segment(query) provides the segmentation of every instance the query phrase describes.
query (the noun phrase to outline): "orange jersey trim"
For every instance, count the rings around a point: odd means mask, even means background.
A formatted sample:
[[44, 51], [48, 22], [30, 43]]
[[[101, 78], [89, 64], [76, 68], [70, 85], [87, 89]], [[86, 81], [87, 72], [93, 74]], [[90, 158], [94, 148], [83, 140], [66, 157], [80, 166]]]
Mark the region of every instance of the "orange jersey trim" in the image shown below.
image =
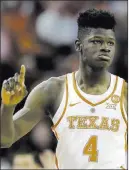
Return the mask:
[[95, 106], [103, 103], [111, 97], [114, 93], [116, 89], [118, 81], [118, 77], [116, 75], [116, 79], [115, 83], [114, 88], [111, 94], [103, 100], [97, 103], [93, 103], [86, 99], [79, 91], [77, 87], [75, 76], [75, 72], [74, 71], [72, 75], [73, 79], [73, 83], [74, 89], [77, 94], [83, 101], [92, 106]]
[[123, 119], [124, 119], [126, 126], [128, 125], [125, 115], [123, 107], [124, 103], [124, 93], [125, 81], [123, 80], [122, 92], [121, 93], [120, 107]]
[[56, 153], [55, 156], [55, 163], [58, 170], [59, 168], [58, 160], [56, 155]]
[[55, 129], [52, 127], [52, 131], [53, 131], [55, 136], [57, 139], [58, 140], [59, 140], [59, 136]]
[[125, 142], [124, 148], [126, 152], [128, 149], [127, 136], [127, 128], [124, 136]]
[[66, 95], [65, 106], [62, 113], [60, 118], [59, 119], [56, 123], [56, 124], [52, 126], [52, 130], [53, 130], [58, 126], [64, 115], [66, 111], [68, 102], [68, 83], [67, 74], [66, 76], [66, 82], [65, 80], [66, 84]]
[[127, 135], [128, 123], [125, 116], [126, 112], [125, 114], [123, 106], [124, 106], [124, 90], [125, 84], [125, 80], [123, 80], [123, 82], [121, 94], [120, 107], [122, 116], [127, 128], [126, 129], [124, 137], [125, 141], [125, 146], [124, 147], [126, 152], [127, 150], [127, 137], [126, 139]]

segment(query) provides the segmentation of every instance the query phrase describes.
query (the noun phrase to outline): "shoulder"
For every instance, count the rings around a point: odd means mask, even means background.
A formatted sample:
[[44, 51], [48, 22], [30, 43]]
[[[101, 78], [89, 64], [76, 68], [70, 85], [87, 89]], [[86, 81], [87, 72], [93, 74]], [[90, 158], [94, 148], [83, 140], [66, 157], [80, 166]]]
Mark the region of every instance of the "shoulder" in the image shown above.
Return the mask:
[[64, 76], [56, 77], [52, 77], [44, 81], [43, 81], [37, 85], [31, 90], [34, 91], [38, 91], [36, 92], [40, 91], [41, 93], [42, 89], [44, 91], [48, 91], [53, 90], [54, 86], [56, 89], [56, 87], [60, 87], [61, 86], [65, 83], [65, 79], [66, 75], [62, 75]]
[[119, 80], [120, 78], [123, 82], [122, 89], [122, 94], [124, 95], [122, 95], [125, 99], [126, 100], [127, 100], [128, 94], [128, 84], [123, 78], [116, 75], [112, 74], [113, 75], [116, 77], [117, 76]]
[[126, 99], [127, 99], [128, 93], [128, 83], [125, 81], [126, 80], [118, 76], [118, 78], [122, 80], [123, 81], [122, 86], [122, 96]]
[[124, 84], [124, 97], [127, 98], [128, 96], [128, 83], [126, 81]]
[[128, 93], [128, 83], [125, 81], [126, 80], [121, 77], [117, 76], [117, 77], [123, 81], [122, 90], [124, 96], [127, 97]]
[[123, 93], [124, 100], [124, 104], [126, 112], [127, 112], [128, 104], [127, 99], [128, 101], [128, 86], [127, 82], [124, 82]]
[[32, 103], [36, 103], [37, 105], [39, 104], [43, 105], [41, 104], [48, 104], [49, 101], [56, 98], [57, 94], [59, 94], [62, 89], [63, 88], [65, 83], [66, 75], [62, 75], [64, 76], [56, 77], [52, 77], [47, 80], [42, 82], [34, 87], [28, 96], [26, 102], [27, 106], [30, 102], [32, 106]]
[[58, 87], [62, 86], [65, 82], [66, 78], [66, 75], [62, 75], [64, 76], [56, 77], [51, 77], [51, 78], [47, 80], [48, 88], [50, 88], [54, 86], [54, 87]]
[[128, 84], [125, 80], [124, 87], [124, 94], [126, 94], [127, 96], [128, 88]]
[[54, 94], [58, 91], [59, 92], [62, 88], [63, 87], [64, 87], [66, 79], [66, 75], [62, 75], [64, 76], [56, 77], [52, 77], [46, 81], [41, 83], [41, 89], [44, 91], [48, 92], [50, 94]]
[[52, 77], [47, 80], [42, 82], [35, 87], [33, 88], [31, 93], [35, 94], [33, 93], [35, 93], [37, 97], [38, 96], [39, 98], [43, 98], [44, 95], [46, 98], [50, 98], [54, 96], [56, 96], [54, 95], [58, 92], [59, 93], [64, 86], [66, 78], [66, 75], [62, 75], [64, 76], [56, 77]]

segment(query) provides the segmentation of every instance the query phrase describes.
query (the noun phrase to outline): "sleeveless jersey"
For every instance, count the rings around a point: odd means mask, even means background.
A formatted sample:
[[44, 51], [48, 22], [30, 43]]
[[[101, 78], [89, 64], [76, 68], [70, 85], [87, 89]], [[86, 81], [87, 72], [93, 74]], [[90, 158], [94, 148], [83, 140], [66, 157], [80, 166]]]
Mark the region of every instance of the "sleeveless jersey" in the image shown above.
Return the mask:
[[126, 164], [127, 124], [127, 116], [125, 112], [124, 103], [124, 87], [125, 81], [121, 78], [111, 74], [111, 78], [110, 85], [108, 89], [104, 94], [100, 95], [92, 95], [84, 93], [77, 84], [76, 77], [76, 73], [70, 73], [66, 75], [66, 86], [64, 92], [63, 98], [59, 107], [53, 119], [54, 127], [53, 125], [52, 129], [58, 140], [56, 152], [56, 165], [58, 169], [113, 169], [122, 169], [126, 168]]

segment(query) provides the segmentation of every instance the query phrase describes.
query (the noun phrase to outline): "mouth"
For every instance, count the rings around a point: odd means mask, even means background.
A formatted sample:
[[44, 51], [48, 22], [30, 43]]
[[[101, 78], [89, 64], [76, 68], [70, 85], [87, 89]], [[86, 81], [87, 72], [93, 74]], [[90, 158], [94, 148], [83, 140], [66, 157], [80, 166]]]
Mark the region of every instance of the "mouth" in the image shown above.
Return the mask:
[[104, 61], [110, 61], [110, 57], [108, 55], [102, 54], [98, 56], [98, 59]]

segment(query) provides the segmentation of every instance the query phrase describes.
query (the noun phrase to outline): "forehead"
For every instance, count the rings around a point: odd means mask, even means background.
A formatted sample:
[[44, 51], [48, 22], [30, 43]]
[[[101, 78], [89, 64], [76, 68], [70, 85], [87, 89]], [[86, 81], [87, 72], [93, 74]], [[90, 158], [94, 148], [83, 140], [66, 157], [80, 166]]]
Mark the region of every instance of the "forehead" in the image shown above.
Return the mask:
[[85, 38], [87, 38], [85, 39], [89, 38], [87, 39], [97, 37], [107, 38], [111, 38], [115, 39], [115, 34], [113, 30], [109, 29], [98, 28], [96, 29], [92, 28], [89, 34], [87, 34]]

